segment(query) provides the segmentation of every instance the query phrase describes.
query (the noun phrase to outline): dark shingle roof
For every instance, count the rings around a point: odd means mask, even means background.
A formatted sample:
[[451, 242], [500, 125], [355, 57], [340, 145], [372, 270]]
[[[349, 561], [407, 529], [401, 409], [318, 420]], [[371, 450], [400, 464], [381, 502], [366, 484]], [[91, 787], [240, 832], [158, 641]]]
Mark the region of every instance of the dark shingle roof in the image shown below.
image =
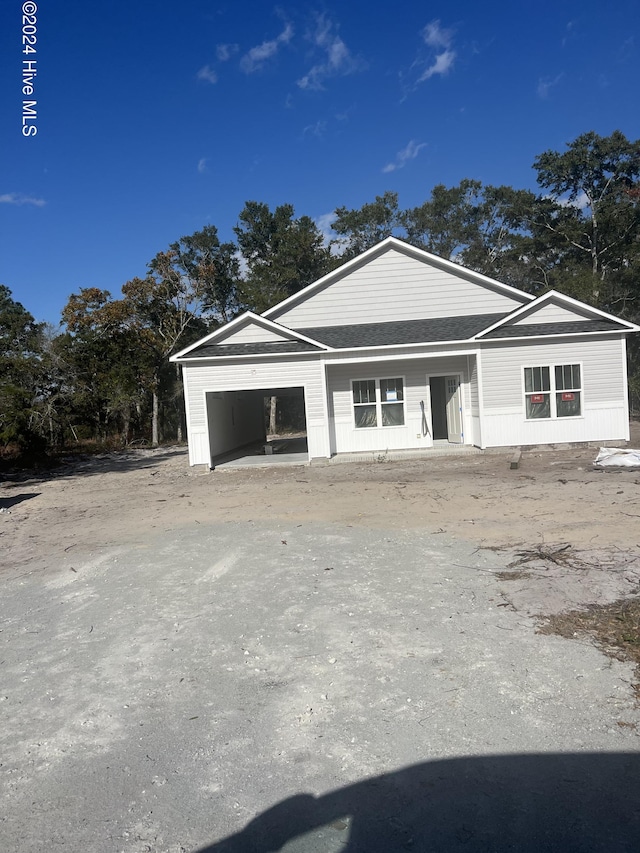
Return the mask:
[[625, 328], [616, 322], [604, 319], [595, 319], [593, 320], [575, 321], [548, 323], [512, 325], [502, 326], [488, 333], [482, 339], [487, 339], [536, 336], [587, 333], [607, 331], [620, 331]]
[[318, 347], [303, 341], [292, 340], [281, 342], [263, 342], [228, 344], [204, 344], [181, 357], [185, 359], [200, 358], [213, 358], [225, 356], [248, 355], [261, 355], [306, 352], [318, 352], [323, 351]]
[[[501, 313], [379, 323], [306, 328], [297, 330], [305, 336], [334, 349], [344, 349], [468, 340], [508, 315]], [[502, 326], [482, 337], [486, 340], [519, 337], [528, 337], [610, 331], [619, 331], [624, 328], [616, 322], [604, 319], [578, 321]], [[314, 352], [322, 352], [321, 348], [305, 341], [289, 341], [240, 343], [234, 344], [204, 344], [183, 356], [184, 359], [211, 358], [226, 356], [261, 355]]]
[[298, 329], [304, 335], [334, 348], [358, 348], [419, 343], [435, 343], [441, 341], [466, 340], [505, 317], [505, 313], [455, 317], [448, 317], [420, 320], [397, 321], [385, 323], [362, 324]]

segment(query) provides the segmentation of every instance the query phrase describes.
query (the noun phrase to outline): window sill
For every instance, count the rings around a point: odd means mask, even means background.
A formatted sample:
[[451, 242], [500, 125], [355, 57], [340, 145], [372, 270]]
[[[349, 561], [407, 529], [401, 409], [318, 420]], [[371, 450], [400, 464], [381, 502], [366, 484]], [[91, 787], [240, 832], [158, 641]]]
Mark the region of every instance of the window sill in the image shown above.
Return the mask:
[[556, 417], [540, 418], [530, 418], [532, 419], [525, 418], [525, 423], [531, 423], [550, 422], [575, 421], [584, 420], [584, 414], [579, 416]]
[[353, 430], [357, 432], [361, 432], [385, 430], [396, 430], [403, 429], [407, 426], [404, 424], [402, 425], [383, 426], [369, 427], [360, 427], [352, 426]]

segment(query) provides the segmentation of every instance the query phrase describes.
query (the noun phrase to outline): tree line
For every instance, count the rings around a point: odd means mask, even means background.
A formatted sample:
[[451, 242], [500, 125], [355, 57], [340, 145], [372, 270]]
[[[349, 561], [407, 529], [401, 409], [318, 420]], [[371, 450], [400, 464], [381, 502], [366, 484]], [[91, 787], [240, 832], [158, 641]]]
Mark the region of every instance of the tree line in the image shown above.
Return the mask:
[[[358, 209], [336, 208], [329, 242], [310, 216], [296, 216], [293, 206], [285, 203], [272, 209], [265, 203], [248, 200], [237, 218], [234, 241], [220, 242], [217, 228], [211, 224], [170, 244], [149, 262], [146, 275], [126, 281], [118, 296], [91, 286], [69, 296], [58, 330], [36, 321], [29, 311], [13, 299], [9, 288], [0, 284], [0, 454], [30, 456], [71, 445], [144, 442], [152, 444], [184, 438], [184, 416], [180, 376], [167, 357], [248, 309], [260, 313], [391, 234], [537, 296], [552, 288], [632, 321], [640, 322], [640, 140], [630, 141], [618, 130], [606, 138], [589, 131], [566, 145], [566, 151], [545, 151], [534, 160], [539, 192], [485, 184], [468, 178], [453, 186], [435, 185], [424, 204], [401, 210], [397, 193], [388, 191]], [[629, 348], [629, 382], [632, 410], [640, 413], [640, 345], [632, 335]]]

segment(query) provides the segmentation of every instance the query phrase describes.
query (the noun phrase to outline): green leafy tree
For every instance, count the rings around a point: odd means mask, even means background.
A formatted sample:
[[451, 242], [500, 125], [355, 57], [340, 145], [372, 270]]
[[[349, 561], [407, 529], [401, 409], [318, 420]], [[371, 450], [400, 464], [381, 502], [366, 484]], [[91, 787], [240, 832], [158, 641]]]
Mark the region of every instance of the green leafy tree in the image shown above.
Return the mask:
[[22, 305], [14, 300], [8, 287], [0, 284], [0, 443], [5, 447], [11, 443], [24, 452], [32, 452], [42, 448], [39, 409], [43, 391], [42, 343], [44, 329]]
[[[125, 445], [134, 434], [139, 434], [142, 430], [147, 394], [146, 384], [150, 371], [148, 356], [131, 329], [102, 325], [99, 314], [90, 323], [68, 324], [76, 333], [65, 332], [53, 338], [47, 348], [51, 378], [48, 406], [56, 413], [63, 437], [71, 436], [75, 440], [91, 437], [104, 442], [117, 433]], [[74, 296], [76, 316], [82, 317], [79, 307], [83, 292]]]
[[482, 186], [479, 181], [463, 179], [459, 185], [449, 188], [442, 184], [435, 185], [430, 196], [422, 205], [402, 212], [400, 218], [405, 229], [407, 241], [440, 257], [451, 259], [469, 245], [475, 233], [476, 209]]
[[535, 196], [531, 193], [506, 186], [484, 186], [477, 180], [463, 179], [459, 185], [448, 188], [441, 184], [433, 188], [431, 195], [422, 205], [404, 212], [402, 218], [408, 241], [440, 256], [460, 263], [484, 274], [527, 289], [531, 287], [532, 265], [523, 264], [529, 234], [526, 217]]
[[[85, 346], [100, 341], [106, 347], [106, 340], [117, 340], [120, 347], [128, 347], [133, 361], [136, 381], [133, 385], [120, 374], [121, 407], [128, 398], [130, 406], [137, 405], [138, 376], [151, 396], [151, 434], [153, 447], [160, 441], [160, 396], [163, 390], [173, 399], [172, 386], [178, 380], [168, 363], [168, 356], [182, 345], [186, 345], [206, 333], [207, 327], [201, 317], [207, 297], [207, 281], [204, 275], [194, 275], [195, 267], [189, 268], [192, 256], [186, 262], [180, 241], [154, 257], [148, 266], [146, 278], [133, 278], [122, 286], [122, 299], [113, 300], [107, 291], [87, 288], [72, 296], [63, 312], [63, 319], [70, 333], [83, 336]], [[113, 384], [115, 374], [111, 371], [110, 376]], [[112, 389], [111, 400], [117, 396]]]
[[583, 134], [569, 144], [565, 152], [547, 151], [538, 156], [534, 162], [539, 184], [547, 193], [539, 199], [531, 219], [531, 226], [539, 236], [545, 231], [548, 242], [564, 260], [561, 283], [564, 288], [571, 286], [571, 279], [577, 280], [578, 286], [573, 288], [594, 304], [604, 308], [625, 310], [629, 301], [637, 301], [637, 278], [630, 268], [637, 271], [640, 228], [639, 180], [640, 176], [640, 140], [630, 141], [618, 130], [605, 138], [593, 132]]
[[398, 204], [398, 193], [387, 191], [381, 196], [377, 196], [373, 202], [364, 204], [360, 209], [349, 210], [345, 207], [340, 207], [335, 210], [336, 218], [332, 224], [332, 230], [339, 235], [338, 245], [344, 246], [341, 255], [341, 260], [346, 261], [356, 256], [386, 238], [393, 235], [397, 230], [403, 226], [403, 219]]
[[288, 204], [278, 206], [272, 212], [267, 204], [249, 200], [239, 216], [239, 223], [234, 229], [238, 239], [238, 245], [246, 266], [246, 277], [238, 284], [239, 300], [245, 308], [261, 313], [319, 278], [329, 270], [331, 263], [330, 251], [323, 244], [323, 235], [309, 216], [294, 218], [294, 207]]
[[240, 277], [240, 266], [237, 247], [233, 242], [220, 243], [216, 227], [208, 224], [202, 229], [171, 244], [170, 251], [172, 255], [171, 263], [183, 278], [188, 281], [195, 298], [201, 302], [201, 309], [204, 316], [209, 318], [209, 323], [226, 322], [232, 319], [239, 308], [237, 288]]

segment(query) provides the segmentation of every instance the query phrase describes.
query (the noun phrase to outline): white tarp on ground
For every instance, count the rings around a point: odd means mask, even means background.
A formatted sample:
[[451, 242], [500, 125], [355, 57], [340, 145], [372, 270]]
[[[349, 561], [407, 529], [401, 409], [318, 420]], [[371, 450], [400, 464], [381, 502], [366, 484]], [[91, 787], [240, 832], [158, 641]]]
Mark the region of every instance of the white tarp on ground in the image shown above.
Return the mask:
[[640, 450], [612, 448], [600, 448], [599, 452], [594, 464], [601, 467], [640, 467]]

